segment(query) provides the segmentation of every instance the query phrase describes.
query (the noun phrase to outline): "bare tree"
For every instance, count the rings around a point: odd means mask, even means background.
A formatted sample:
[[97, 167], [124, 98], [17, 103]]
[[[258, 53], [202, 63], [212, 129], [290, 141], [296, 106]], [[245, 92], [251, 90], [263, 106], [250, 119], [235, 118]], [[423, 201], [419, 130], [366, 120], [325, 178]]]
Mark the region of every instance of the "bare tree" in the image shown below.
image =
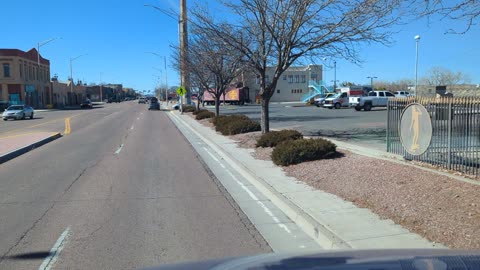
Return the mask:
[[245, 64], [242, 54], [225, 45], [222, 39], [220, 39], [210, 31], [208, 29], [195, 27], [194, 23], [190, 37], [188, 51], [188, 57], [185, 62], [188, 65], [191, 78], [199, 89], [199, 94], [203, 95], [204, 91], [207, 91], [213, 95], [215, 100], [215, 115], [219, 116], [219, 110], [220, 100], [232, 83], [241, 73]]
[[463, 34], [469, 31], [473, 25], [477, 25], [480, 17], [480, 1], [474, 0], [460, 0], [456, 1], [438, 0], [412, 0], [415, 14], [416, 12], [421, 16], [425, 16], [440, 15], [443, 20], [445, 18], [458, 21], [465, 21], [465, 28], [459, 31], [454, 29], [449, 29], [446, 33], [452, 33]]
[[[242, 53], [260, 80], [260, 92], [262, 108], [261, 119], [262, 133], [269, 132], [269, 102], [276, 89], [277, 83], [283, 72], [295, 62], [319, 57], [342, 58], [358, 63], [360, 59], [356, 49], [362, 44], [374, 43], [389, 44], [389, 27], [399, 22], [402, 16], [400, 7], [403, 2], [399, 0], [361, 0], [357, 1], [345, 0], [239, 0], [222, 2], [234, 14], [233, 18], [214, 20], [205, 10], [199, 9], [194, 10], [193, 14], [199, 26], [212, 32], [227, 45]], [[267, 81], [267, 72], [272, 72], [273, 76]]]
[[434, 86], [447, 85], [452, 85], [466, 83], [471, 82], [468, 76], [461, 72], [452, 72], [451, 70], [441, 67], [433, 67], [427, 72], [426, 76], [422, 78], [422, 84], [430, 85]]

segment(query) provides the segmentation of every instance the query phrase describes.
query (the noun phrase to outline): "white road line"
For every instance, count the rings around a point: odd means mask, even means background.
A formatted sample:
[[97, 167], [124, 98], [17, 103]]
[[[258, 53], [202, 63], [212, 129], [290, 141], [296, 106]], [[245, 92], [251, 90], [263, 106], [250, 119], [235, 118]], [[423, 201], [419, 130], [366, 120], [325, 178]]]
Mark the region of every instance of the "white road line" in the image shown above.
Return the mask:
[[60, 236], [50, 251], [50, 255], [44, 259], [43, 263], [41, 265], [38, 269], [41, 270], [48, 270], [52, 268], [64, 246], [68, 237], [70, 232], [70, 228], [68, 226], [66, 229]]
[[132, 125], [130, 129], [131, 130], [135, 129], [134, 128], [134, 125]]
[[139, 116], [137, 119], [138, 120], [140, 120]]
[[[221, 167], [225, 169], [225, 170], [240, 187], [262, 208], [267, 215], [269, 215], [278, 226], [283, 229], [288, 233], [291, 234], [290, 230], [285, 224], [281, 224], [280, 221], [263, 202], [259, 200], [259, 198], [246, 186], [240, 181], [239, 181], [237, 177], [221, 163], [219, 163]], [[219, 161], [206, 147], [202, 147], [215, 161], [219, 162]]]
[[115, 154], [118, 155], [121, 151], [124, 145], [125, 144], [121, 144], [119, 148], [116, 150]]

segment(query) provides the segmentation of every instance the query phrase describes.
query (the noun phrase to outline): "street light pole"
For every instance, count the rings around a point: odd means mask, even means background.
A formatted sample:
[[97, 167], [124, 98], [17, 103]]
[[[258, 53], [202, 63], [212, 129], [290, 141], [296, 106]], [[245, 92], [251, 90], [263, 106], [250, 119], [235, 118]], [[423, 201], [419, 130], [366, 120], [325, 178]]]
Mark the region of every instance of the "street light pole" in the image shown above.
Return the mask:
[[103, 96], [102, 81], [102, 72], [100, 72], [100, 102], [103, 102]]
[[416, 56], [415, 73], [415, 84], [414, 95], [415, 97], [417, 93], [418, 81], [418, 51], [419, 45], [420, 35], [416, 35], [414, 38], [416, 41]]
[[366, 78], [369, 78], [371, 82], [370, 87], [371, 85], [372, 91], [374, 90], [373, 83], [373, 79], [376, 79], [378, 77], [374, 76], [369, 76]]
[[[47, 40], [40, 42], [37, 43], [37, 80], [39, 80], [40, 70], [40, 47], [46, 45], [46, 44], [51, 42], [57, 39], [60, 39], [57, 37], [55, 38], [51, 38]], [[48, 75], [48, 72], [46, 72], [47, 74], [45, 75]], [[43, 97], [42, 98], [43, 100]]]
[[70, 76], [71, 82], [70, 87], [71, 93], [71, 97], [73, 100], [73, 84], [74, 82], [73, 77], [73, 73], [72, 62], [77, 59], [81, 57], [87, 55], [85, 54], [72, 58], [70, 58]]
[[334, 93], [336, 90], [336, 81], [337, 83], [336, 76], [336, 60], [334, 60]]

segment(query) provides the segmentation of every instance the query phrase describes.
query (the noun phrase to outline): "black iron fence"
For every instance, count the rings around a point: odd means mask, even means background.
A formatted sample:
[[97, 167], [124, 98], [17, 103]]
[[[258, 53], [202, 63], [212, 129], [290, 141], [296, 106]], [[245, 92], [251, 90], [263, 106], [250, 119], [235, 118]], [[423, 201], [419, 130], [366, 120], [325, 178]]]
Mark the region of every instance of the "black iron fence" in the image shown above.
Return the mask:
[[[446, 169], [457, 171], [471, 175], [477, 178], [480, 176], [480, 98], [476, 97], [466, 98], [439, 98], [409, 97], [411, 98], [391, 99], [388, 103], [387, 134], [387, 151], [396, 154], [403, 155], [406, 159], [429, 163], [440, 167]], [[430, 145], [425, 153], [415, 156], [408, 153], [404, 148], [400, 139], [400, 121], [404, 108], [413, 103], [417, 103], [423, 105], [427, 110], [430, 116], [432, 124], [432, 137]]]

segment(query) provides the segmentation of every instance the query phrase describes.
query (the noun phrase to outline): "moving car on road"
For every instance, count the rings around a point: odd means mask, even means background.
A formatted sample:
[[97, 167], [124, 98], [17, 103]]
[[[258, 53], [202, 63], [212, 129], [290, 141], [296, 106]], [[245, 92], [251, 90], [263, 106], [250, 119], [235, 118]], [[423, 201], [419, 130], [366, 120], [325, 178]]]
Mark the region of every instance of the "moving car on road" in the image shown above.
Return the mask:
[[11, 105], [3, 112], [2, 117], [5, 122], [9, 119], [14, 119], [18, 120], [20, 119], [24, 119], [28, 117], [33, 120], [34, 114], [34, 110], [32, 107], [25, 105]]
[[158, 101], [156, 102], [154, 102], [152, 101], [149, 106], [148, 110], [160, 110], [160, 105]]
[[139, 97], [138, 103], [141, 104], [146, 104], [147, 101], [146, 98], [142, 97], [140, 99]]
[[87, 99], [79, 105], [81, 106], [79, 107], [84, 108], [91, 108], [89, 109], [93, 108], [93, 104], [92, 104], [91, 100]]

